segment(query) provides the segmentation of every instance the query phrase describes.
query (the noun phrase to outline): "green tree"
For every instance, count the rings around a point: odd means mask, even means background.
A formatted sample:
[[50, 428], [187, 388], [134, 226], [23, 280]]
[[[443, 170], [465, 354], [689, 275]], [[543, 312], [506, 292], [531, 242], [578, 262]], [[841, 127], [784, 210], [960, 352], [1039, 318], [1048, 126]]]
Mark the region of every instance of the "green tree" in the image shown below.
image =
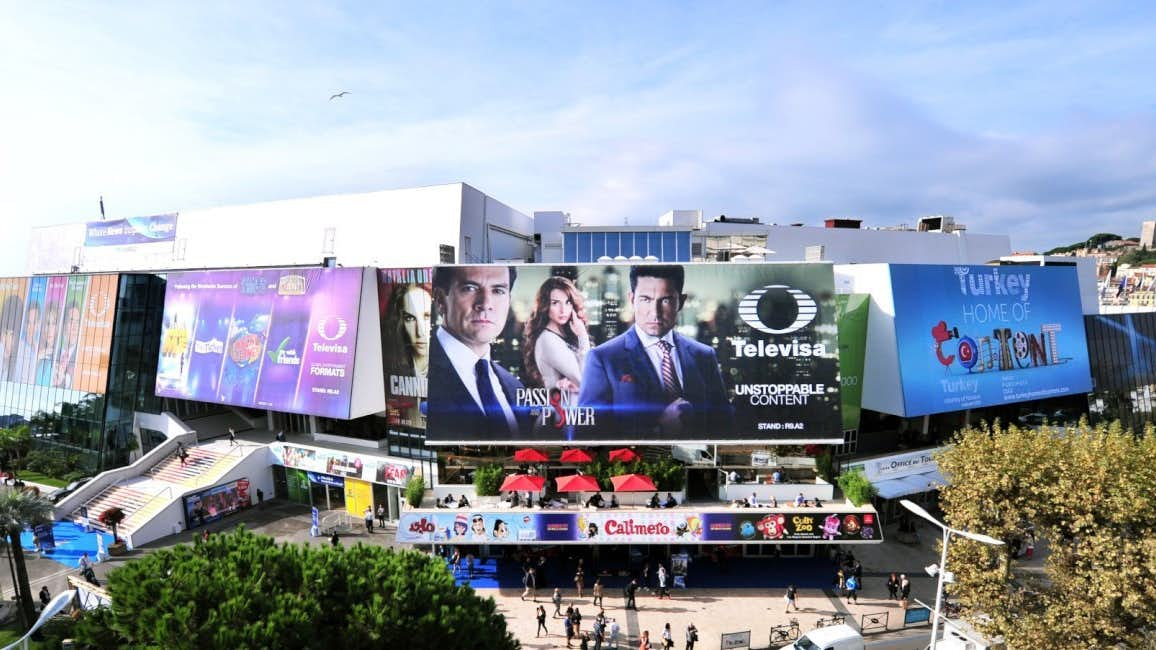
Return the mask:
[[331, 649], [375, 647], [439, 648], [519, 648], [492, 599], [479, 598], [470, 587], [458, 586], [442, 561], [415, 551], [398, 552], [375, 546], [339, 547], [277, 544], [273, 539], [243, 530], [213, 536], [206, 542], [160, 550], [109, 572], [107, 586], [113, 604], [105, 611], [83, 615], [75, 631], [80, 642], [96, 647], [152, 647], [174, 649], [253, 648], [304, 648]]
[[10, 469], [18, 470], [23, 468], [24, 457], [28, 454], [31, 446], [31, 438], [28, 425], [19, 425], [11, 428], [0, 429], [0, 453], [7, 458], [6, 467]]
[[[977, 621], [987, 632], [1004, 636], [1011, 648], [1144, 646], [1144, 631], [1156, 627], [1156, 461], [1156, 436], [1151, 428], [1140, 438], [1115, 425], [1091, 427], [1085, 421], [1066, 429], [1033, 430], [986, 425], [959, 433], [954, 445], [940, 456], [939, 465], [951, 483], [941, 491], [941, 503], [948, 525], [990, 535], [1009, 544], [999, 548], [956, 537], [951, 543], [949, 564], [957, 580], [951, 591], [973, 612], [986, 615]], [[1011, 552], [1031, 526], [1045, 549], [1044, 574], [1018, 570]]]
[[0, 527], [11, 551], [13, 563], [16, 570], [16, 580], [20, 591], [19, 600], [25, 627], [30, 626], [36, 617], [33, 600], [29, 585], [29, 578], [20, 539], [21, 532], [27, 527], [50, 522], [55, 508], [50, 501], [33, 492], [15, 488], [0, 488]]

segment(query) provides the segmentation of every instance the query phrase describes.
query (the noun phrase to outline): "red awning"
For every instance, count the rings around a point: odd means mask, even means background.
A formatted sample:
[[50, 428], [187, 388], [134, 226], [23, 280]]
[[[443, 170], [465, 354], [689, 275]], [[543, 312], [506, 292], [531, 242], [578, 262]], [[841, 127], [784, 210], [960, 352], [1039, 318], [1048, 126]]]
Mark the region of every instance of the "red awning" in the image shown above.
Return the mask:
[[618, 461], [625, 463], [631, 462], [639, 458], [638, 454], [628, 448], [621, 448], [610, 451], [608, 457], [611, 462]]
[[596, 478], [588, 475], [570, 475], [556, 478], [557, 492], [597, 492], [601, 489]]
[[543, 463], [549, 460], [548, 456], [539, 450], [531, 448], [518, 449], [514, 456], [514, 460], [520, 462]]
[[628, 474], [624, 475], [611, 477], [615, 492], [631, 492], [658, 491], [655, 485], [650, 477], [638, 474]]
[[561, 462], [582, 464], [583, 463], [589, 463], [593, 462], [593, 456], [587, 451], [580, 449], [569, 449], [563, 451], [559, 459]]
[[525, 474], [513, 474], [507, 476], [500, 487], [500, 491], [539, 491], [543, 488], [545, 480], [543, 477]]

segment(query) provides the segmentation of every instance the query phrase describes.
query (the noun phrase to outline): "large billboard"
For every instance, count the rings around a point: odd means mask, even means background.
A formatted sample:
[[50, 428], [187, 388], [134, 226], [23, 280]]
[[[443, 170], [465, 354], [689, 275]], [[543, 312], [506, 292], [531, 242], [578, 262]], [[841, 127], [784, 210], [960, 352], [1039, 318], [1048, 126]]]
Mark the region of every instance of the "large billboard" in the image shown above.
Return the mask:
[[793, 264], [440, 266], [431, 277], [436, 327], [429, 339], [427, 441], [434, 444], [547, 442], [592, 443], [707, 441], [720, 443], [773, 442], [842, 442], [839, 390], [839, 368], [832, 267], [827, 264]]
[[379, 308], [385, 381], [386, 417], [389, 426], [422, 431], [426, 429], [425, 403], [428, 397], [427, 375], [430, 352], [432, 302], [432, 268], [379, 269]]
[[890, 265], [895, 311], [894, 319], [905, 413], [908, 417], [1089, 392], [1091, 388], [1091, 376], [1076, 269], [1072, 267], [910, 265]]
[[610, 510], [571, 512], [522, 511], [515, 509], [504, 511], [413, 511], [403, 513], [399, 519], [397, 541], [408, 543], [516, 544], [531, 542], [603, 544], [803, 543], [879, 543], [884, 540], [874, 511], [826, 510], [802, 508], [772, 511], [749, 509], [720, 512], [678, 508], [669, 510]]
[[92, 393], [103, 393], [106, 388], [115, 302], [119, 275], [69, 275], [26, 278], [0, 278], [0, 381], [47, 386]]
[[345, 419], [349, 418], [363, 269], [310, 268], [306, 269], [258, 269], [171, 273], [167, 282], [156, 387], [156, 394], [162, 396]]

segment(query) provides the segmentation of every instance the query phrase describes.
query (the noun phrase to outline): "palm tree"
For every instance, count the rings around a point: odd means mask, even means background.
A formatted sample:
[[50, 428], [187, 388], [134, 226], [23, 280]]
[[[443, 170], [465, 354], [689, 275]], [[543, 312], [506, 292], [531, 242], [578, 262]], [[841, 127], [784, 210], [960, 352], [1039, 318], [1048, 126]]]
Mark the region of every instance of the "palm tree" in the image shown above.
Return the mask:
[[50, 501], [34, 493], [15, 488], [0, 488], [0, 532], [7, 541], [12, 554], [12, 559], [16, 569], [16, 578], [19, 590], [19, 598], [26, 628], [35, 620], [35, 610], [22, 548], [20, 541], [21, 532], [27, 527], [49, 522], [53, 519], [54, 506]]

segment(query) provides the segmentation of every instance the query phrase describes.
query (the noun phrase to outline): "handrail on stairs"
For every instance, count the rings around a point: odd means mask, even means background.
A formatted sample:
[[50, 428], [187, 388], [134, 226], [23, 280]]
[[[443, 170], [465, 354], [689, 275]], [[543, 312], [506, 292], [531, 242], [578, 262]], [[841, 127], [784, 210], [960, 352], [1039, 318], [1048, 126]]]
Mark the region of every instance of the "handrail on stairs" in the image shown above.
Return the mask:
[[244, 445], [237, 445], [219, 457], [207, 468], [198, 474], [194, 482], [193, 487], [201, 487], [207, 482], [212, 482], [206, 480], [211, 474], [214, 482], [217, 478], [215, 470], [225, 461], [231, 457], [235, 453], [239, 451], [243, 459]]
[[155, 501], [163, 495], [167, 495], [168, 499], [172, 499], [172, 487], [165, 487], [164, 489], [158, 492], [133, 512], [129, 517], [132, 517], [142, 512], [145, 512], [149, 505]]

